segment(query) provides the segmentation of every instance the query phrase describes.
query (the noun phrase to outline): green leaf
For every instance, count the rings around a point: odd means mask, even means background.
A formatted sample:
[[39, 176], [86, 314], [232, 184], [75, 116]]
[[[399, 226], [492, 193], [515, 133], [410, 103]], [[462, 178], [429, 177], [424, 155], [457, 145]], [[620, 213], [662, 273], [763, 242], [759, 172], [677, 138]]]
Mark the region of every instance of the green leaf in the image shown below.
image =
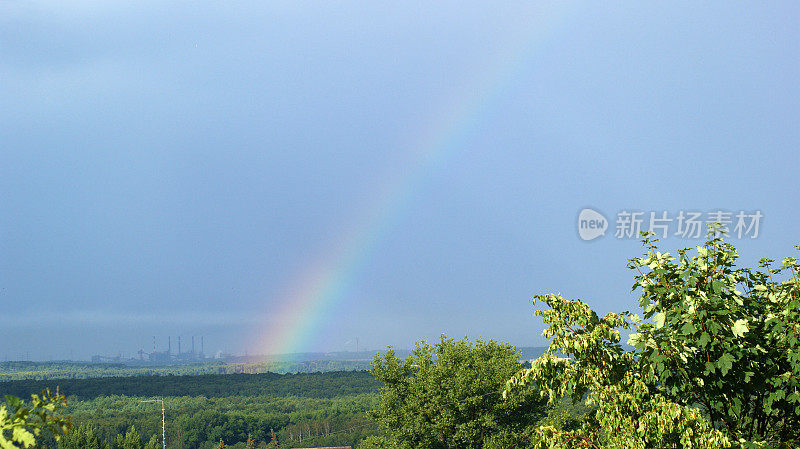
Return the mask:
[[718, 360], [716, 364], [723, 376], [727, 374], [728, 371], [732, 368], [732, 364], [734, 360], [732, 355], [728, 353], [724, 353]]
[[699, 347], [704, 348], [711, 340], [710, 336], [705, 332], [704, 332], [700, 335], [699, 342], [698, 340]]
[[665, 318], [666, 318], [664, 312], [658, 312], [660, 313], [656, 313], [653, 317], [653, 320], [658, 330], [664, 326]]
[[18, 449], [16, 445], [15, 445], [10, 441], [5, 438], [1, 433], [0, 436], [0, 448], [5, 449]]
[[738, 319], [734, 324], [732, 328], [732, 332], [738, 337], [742, 337], [748, 330], [747, 320], [743, 319]]
[[13, 429], [12, 438], [13, 440], [21, 443], [25, 447], [32, 447], [35, 443], [35, 438], [33, 434], [26, 429], [22, 427], [16, 427]]

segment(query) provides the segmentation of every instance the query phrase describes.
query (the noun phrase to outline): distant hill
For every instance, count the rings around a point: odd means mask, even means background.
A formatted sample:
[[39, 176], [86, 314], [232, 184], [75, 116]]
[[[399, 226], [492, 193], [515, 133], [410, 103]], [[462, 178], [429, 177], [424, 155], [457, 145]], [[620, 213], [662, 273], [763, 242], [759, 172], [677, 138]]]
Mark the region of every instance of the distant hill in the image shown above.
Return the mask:
[[[335, 361], [364, 361], [371, 362], [377, 353], [383, 355], [387, 351], [385, 350], [370, 350], [355, 352], [350, 351], [334, 352], [296, 353], [271, 356], [253, 356], [245, 358], [236, 358], [246, 362], [269, 361], [324, 361], [328, 360]], [[526, 360], [537, 358], [542, 355], [547, 348], [543, 347], [518, 346], [517, 350], [521, 352], [521, 358]], [[398, 358], [405, 359], [410, 355], [412, 350], [392, 348]]]
[[[222, 359], [210, 359], [201, 362], [158, 365], [154, 364], [98, 363], [62, 361], [54, 362], [0, 362], [0, 383], [10, 381], [29, 380], [80, 379], [113, 377], [172, 376], [245, 373], [249, 374], [268, 373], [310, 373], [340, 371], [363, 371], [371, 369], [371, 363], [378, 351], [368, 350], [357, 352], [299, 353], [271, 356], [251, 356], [229, 357]], [[545, 351], [546, 347], [518, 347], [521, 361], [538, 358]], [[410, 356], [410, 349], [394, 349], [396, 356], [402, 360]]]
[[[288, 362], [321, 362], [328, 361], [351, 362], [365, 362], [364, 369], [368, 368], [370, 363], [374, 358], [376, 354], [385, 354], [387, 350], [368, 350], [356, 352], [352, 351], [332, 352], [320, 352], [298, 353], [283, 354], [270, 356], [256, 355], [244, 357], [231, 357], [227, 359], [228, 363]], [[525, 346], [516, 348], [521, 354], [520, 358], [524, 360], [535, 359], [542, 355], [547, 348], [545, 347], [533, 347]], [[412, 350], [392, 348], [396, 356], [401, 359], [407, 358], [410, 354]]]

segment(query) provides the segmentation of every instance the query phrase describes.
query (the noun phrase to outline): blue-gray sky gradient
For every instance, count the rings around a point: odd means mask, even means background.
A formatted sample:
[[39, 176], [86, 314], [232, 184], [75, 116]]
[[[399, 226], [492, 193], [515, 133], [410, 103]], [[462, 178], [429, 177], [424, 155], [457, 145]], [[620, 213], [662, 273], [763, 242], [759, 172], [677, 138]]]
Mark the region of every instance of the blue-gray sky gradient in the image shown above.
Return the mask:
[[[761, 210], [765, 216], [758, 240], [734, 240], [746, 260], [789, 257], [800, 240], [797, 194], [800, 169], [800, 8], [793, 2], [763, 4], [728, 2], [501, 4], [494, 2], [77, 2], [4, 1], [0, 3], [0, 222], [0, 357], [73, 358], [149, 349], [155, 334], [163, 348], [167, 335], [205, 335], [208, 351], [255, 352], [256, 336], [281, 317], [269, 313], [287, 282], [334, 243], [370, 199], [370, 193], [408, 154], [439, 111], [468, 93], [474, 73], [486, 73], [487, 65], [508, 63], [509, 71], [487, 85], [453, 156], [425, 175], [410, 202], [379, 241], [319, 330], [310, 350], [349, 350], [357, 336], [362, 347], [409, 346], [418, 339], [447, 335], [496, 338], [522, 345], [542, 344], [541, 325], [527, 300], [532, 293], [558, 292], [586, 300], [601, 312], [634, 308], [625, 260], [640, 253], [638, 242], [607, 237], [588, 243], [577, 238], [577, 212], [588, 205], [612, 217], [620, 210]], [[544, 18], [556, 21], [542, 37], [530, 29]], [[699, 241], [669, 238], [665, 248], [692, 246]], [[512, 61], [501, 59], [508, 48], [527, 48]]]

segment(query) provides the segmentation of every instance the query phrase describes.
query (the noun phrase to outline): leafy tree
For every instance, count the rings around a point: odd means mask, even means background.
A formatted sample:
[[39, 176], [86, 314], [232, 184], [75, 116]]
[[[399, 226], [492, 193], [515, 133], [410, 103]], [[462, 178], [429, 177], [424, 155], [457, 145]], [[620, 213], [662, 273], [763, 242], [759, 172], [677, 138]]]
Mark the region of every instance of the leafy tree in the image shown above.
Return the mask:
[[377, 436], [373, 435], [368, 437], [363, 440], [358, 444], [357, 449], [393, 449], [397, 447], [385, 437], [383, 436]]
[[142, 443], [141, 434], [136, 430], [135, 426], [131, 426], [127, 431], [124, 436], [119, 434], [116, 437], [114, 445], [114, 449], [156, 449], [160, 447], [158, 438], [154, 435], [153, 435], [145, 447]]
[[143, 449], [158, 449], [162, 447], [162, 445], [156, 435], [153, 435], [150, 439], [147, 444], [145, 444]]
[[36, 438], [41, 435], [43, 431], [52, 434], [54, 438], [58, 439], [70, 429], [71, 425], [69, 418], [64, 415], [63, 411], [67, 404], [66, 399], [57, 389], [53, 395], [48, 388], [39, 395], [32, 394], [29, 406], [24, 401], [16, 397], [10, 396], [5, 396], [6, 404], [0, 406], [0, 447], [4, 449], [28, 448], [36, 445]]
[[507, 401], [502, 400], [500, 393], [506, 380], [521, 368], [516, 350], [508, 344], [478, 340], [474, 345], [466, 339], [456, 341], [443, 337], [436, 345], [420, 342], [405, 361], [399, 360], [391, 349], [382, 358], [376, 355], [372, 371], [376, 378], [384, 382], [379, 405], [372, 415], [389, 431], [389, 436], [383, 440], [374, 438], [363, 444], [375, 446], [423, 449], [437, 449], [452, 448], [467, 449], [483, 447], [484, 440], [500, 431], [518, 432], [537, 421], [544, 413], [543, 403], [532, 389], [520, 392]]
[[[584, 303], [554, 295], [536, 295], [532, 302], [544, 301], [550, 309], [535, 311], [548, 326], [543, 335], [552, 340], [548, 352], [509, 380], [506, 391], [535, 382], [552, 403], [565, 396], [586, 401], [597, 409], [587, 417], [580, 431], [565, 431], [554, 426], [540, 426], [531, 440], [531, 447], [617, 447], [621, 448], [668, 447], [796, 447], [800, 438], [800, 290], [796, 258], [786, 258], [780, 267], [772, 268], [770, 260], [762, 259], [758, 269], [736, 268], [737, 251], [720, 238], [718, 225], [710, 227], [709, 238], [690, 259], [686, 249], [677, 252], [679, 258], [657, 251], [656, 240], [645, 234], [646, 255], [629, 260], [629, 267], [637, 272], [633, 290], [641, 289], [639, 304], [648, 323], [629, 313], [609, 313], [601, 318]], [[620, 330], [634, 330], [628, 341], [636, 350], [625, 350], [620, 343]], [[782, 273], [788, 274], [788, 280], [776, 279]], [[570, 358], [555, 357], [557, 353], [568, 354]]]
[[67, 434], [58, 441], [58, 449], [103, 449], [107, 448], [107, 444], [101, 439], [96, 427], [93, 423], [87, 423], [79, 426]]
[[270, 440], [266, 447], [271, 448], [275, 448], [279, 447], [278, 437], [277, 436], [275, 432], [271, 428], [270, 433]]

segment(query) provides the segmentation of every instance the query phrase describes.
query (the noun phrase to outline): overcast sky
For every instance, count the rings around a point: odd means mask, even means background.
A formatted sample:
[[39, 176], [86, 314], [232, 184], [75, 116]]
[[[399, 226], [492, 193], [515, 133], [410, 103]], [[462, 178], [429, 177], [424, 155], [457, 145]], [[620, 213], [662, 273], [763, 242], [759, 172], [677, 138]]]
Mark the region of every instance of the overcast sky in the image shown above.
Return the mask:
[[[638, 241], [614, 237], [620, 211], [667, 212], [672, 219], [681, 211], [763, 213], [757, 238], [732, 238], [746, 261], [797, 255], [792, 245], [800, 243], [800, 8], [796, 2], [584, 2], [312, 2], [2, 1], [0, 10], [0, 358], [75, 358], [150, 350], [155, 335], [162, 350], [168, 335], [205, 335], [206, 352], [259, 352], [263, 332], [287, 318], [299, 280], [321, 265], [320, 283], [340, 283], [318, 320], [308, 324], [302, 350], [353, 350], [356, 337], [361, 348], [402, 347], [440, 335], [495, 338], [521, 345], [542, 345], [541, 324], [527, 299], [534, 293], [558, 292], [587, 301], [600, 312], [635, 309], [626, 259], [641, 253]], [[576, 218], [583, 208], [593, 208], [608, 219], [607, 234], [587, 242], [579, 237]], [[699, 244], [700, 240], [671, 235], [663, 243], [666, 250]]]

